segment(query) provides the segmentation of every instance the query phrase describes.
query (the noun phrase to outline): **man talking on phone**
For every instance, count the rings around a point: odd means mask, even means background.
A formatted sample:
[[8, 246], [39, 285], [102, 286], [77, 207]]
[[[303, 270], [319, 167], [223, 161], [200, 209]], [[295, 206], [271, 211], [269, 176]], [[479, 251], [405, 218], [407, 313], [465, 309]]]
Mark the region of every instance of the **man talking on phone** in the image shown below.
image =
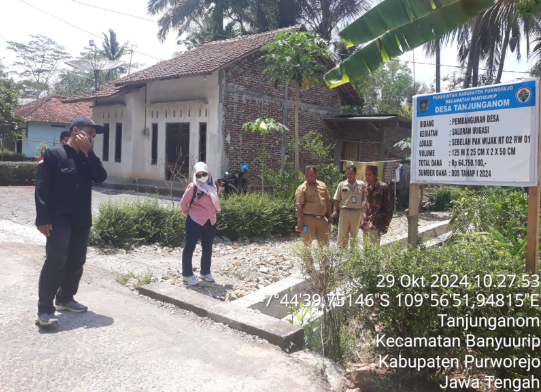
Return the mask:
[[74, 120], [70, 127], [70, 136], [67, 143], [47, 150], [39, 162], [35, 192], [36, 212], [36, 228], [46, 236], [46, 259], [40, 274], [39, 284], [38, 323], [43, 326], [59, 323], [54, 314], [56, 309], [74, 312], [85, 312], [87, 307], [75, 301], [74, 297], [77, 292], [85, 263], [90, 229], [92, 224], [91, 207], [91, 189], [94, 182], [101, 183], [107, 178], [107, 173], [100, 160], [93, 151], [95, 135], [104, 133], [104, 127], [96, 124], [90, 118], [82, 117]]

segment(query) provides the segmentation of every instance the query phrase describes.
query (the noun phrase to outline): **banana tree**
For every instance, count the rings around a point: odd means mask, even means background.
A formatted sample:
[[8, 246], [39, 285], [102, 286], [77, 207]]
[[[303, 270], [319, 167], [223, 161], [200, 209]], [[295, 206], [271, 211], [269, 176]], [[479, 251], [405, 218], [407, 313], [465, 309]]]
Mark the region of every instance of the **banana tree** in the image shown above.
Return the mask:
[[331, 88], [361, 79], [390, 59], [397, 57], [408, 51], [434, 40], [453, 30], [479, 15], [494, 4], [494, 0], [385, 0], [363, 15], [338, 34], [348, 47], [369, 43], [325, 75], [326, 82]]

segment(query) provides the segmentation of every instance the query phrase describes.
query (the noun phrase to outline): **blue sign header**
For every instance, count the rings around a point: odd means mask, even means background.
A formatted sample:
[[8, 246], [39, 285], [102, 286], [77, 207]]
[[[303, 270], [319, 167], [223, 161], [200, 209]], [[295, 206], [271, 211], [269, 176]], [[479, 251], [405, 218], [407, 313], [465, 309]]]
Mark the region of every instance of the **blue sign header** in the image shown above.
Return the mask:
[[487, 86], [472, 89], [429, 95], [425, 95], [416, 97], [417, 113], [417, 117], [423, 117], [448, 114], [464, 113], [491, 110], [497, 110], [536, 106], [536, 86], [535, 81], [531, 80], [512, 84]]

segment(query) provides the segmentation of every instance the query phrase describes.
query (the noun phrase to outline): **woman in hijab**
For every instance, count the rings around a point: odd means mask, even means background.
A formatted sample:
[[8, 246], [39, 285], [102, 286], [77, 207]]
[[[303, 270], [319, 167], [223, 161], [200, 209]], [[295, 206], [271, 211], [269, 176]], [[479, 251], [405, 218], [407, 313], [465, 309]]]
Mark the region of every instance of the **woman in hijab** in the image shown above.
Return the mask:
[[219, 197], [219, 190], [207, 166], [204, 162], [198, 162], [194, 167], [193, 182], [189, 184], [181, 200], [181, 208], [184, 214], [187, 215], [186, 224], [186, 243], [183, 251], [182, 262], [182, 270], [183, 279], [190, 285], [197, 285], [200, 281], [193, 275], [192, 258], [195, 247], [199, 239], [201, 239], [202, 251], [200, 278], [209, 282], [215, 282], [210, 272], [212, 248], [216, 231], [216, 214], [220, 209], [218, 195]]

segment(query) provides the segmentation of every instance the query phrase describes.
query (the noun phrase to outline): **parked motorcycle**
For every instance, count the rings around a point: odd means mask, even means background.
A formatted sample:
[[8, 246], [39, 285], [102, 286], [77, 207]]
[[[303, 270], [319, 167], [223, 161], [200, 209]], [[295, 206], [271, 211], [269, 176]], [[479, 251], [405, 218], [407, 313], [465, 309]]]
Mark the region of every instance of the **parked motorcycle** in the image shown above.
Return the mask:
[[249, 170], [247, 165], [242, 165], [240, 170], [231, 172], [232, 173], [226, 172], [224, 178], [217, 180], [219, 186], [221, 190], [224, 194], [242, 194], [247, 192], [247, 180], [245, 177]]

